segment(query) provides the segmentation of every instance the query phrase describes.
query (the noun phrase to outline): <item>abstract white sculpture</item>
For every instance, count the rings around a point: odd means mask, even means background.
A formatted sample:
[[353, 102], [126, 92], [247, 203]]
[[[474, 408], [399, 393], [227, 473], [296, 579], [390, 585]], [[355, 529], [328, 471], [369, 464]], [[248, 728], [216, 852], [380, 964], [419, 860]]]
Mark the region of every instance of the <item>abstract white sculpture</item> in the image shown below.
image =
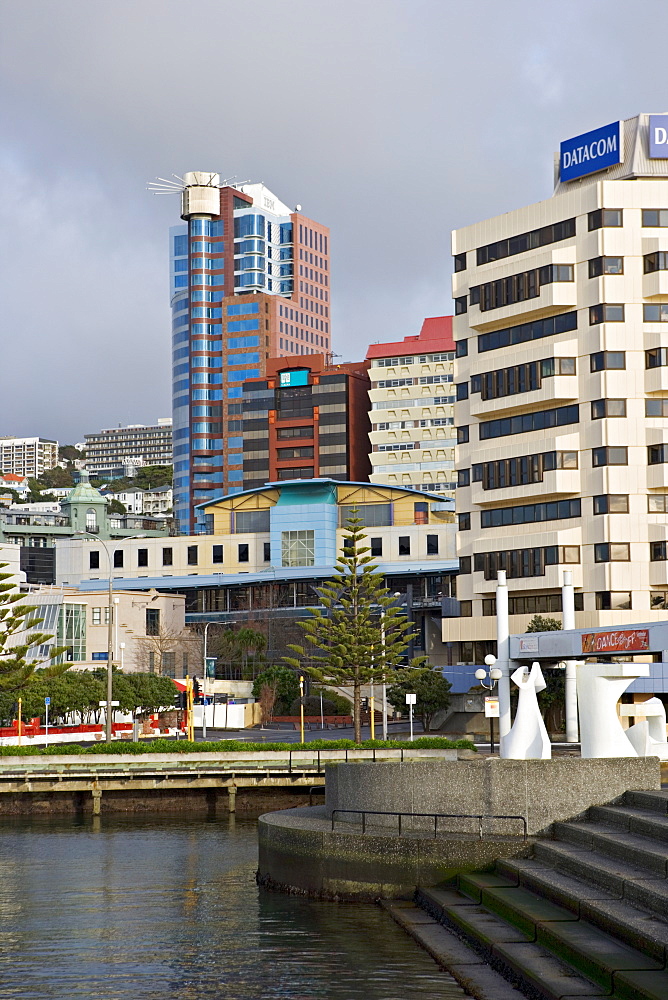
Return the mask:
[[620, 715], [628, 717], [645, 716], [644, 721], [637, 723], [626, 730], [626, 735], [639, 757], [656, 756], [663, 760], [668, 760], [668, 742], [666, 736], [666, 710], [660, 698], [653, 697], [644, 702], [620, 706]]
[[627, 736], [620, 722], [617, 710], [617, 702], [631, 682], [639, 677], [649, 676], [650, 670], [649, 664], [631, 663], [577, 663], [577, 689], [581, 742], [581, 758], [637, 757], [638, 753]]
[[519, 688], [518, 705], [513, 725], [509, 733], [504, 737], [501, 747], [501, 757], [508, 759], [551, 759], [551, 745], [537, 701], [537, 693], [545, 689], [546, 685], [539, 663], [534, 661], [530, 670], [526, 666], [518, 668], [510, 677]]

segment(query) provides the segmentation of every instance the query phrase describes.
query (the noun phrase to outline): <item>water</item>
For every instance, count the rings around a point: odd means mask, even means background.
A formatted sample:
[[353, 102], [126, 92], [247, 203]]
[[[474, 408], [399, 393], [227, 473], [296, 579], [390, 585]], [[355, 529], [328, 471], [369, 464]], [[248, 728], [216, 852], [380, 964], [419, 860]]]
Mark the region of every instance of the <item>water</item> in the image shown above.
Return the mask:
[[0, 996], [5, 1000], [77, 1000], [167, 1000], [247, 1000], [466, 1000], [464, 992], [380, 908], [370, 905], [321, 903], [259, 891], [253, 882], [257, 856], [255, 823], [248, 821], [104, 820], [96, 826], [71, 820], [5, 821], [0, 825]]

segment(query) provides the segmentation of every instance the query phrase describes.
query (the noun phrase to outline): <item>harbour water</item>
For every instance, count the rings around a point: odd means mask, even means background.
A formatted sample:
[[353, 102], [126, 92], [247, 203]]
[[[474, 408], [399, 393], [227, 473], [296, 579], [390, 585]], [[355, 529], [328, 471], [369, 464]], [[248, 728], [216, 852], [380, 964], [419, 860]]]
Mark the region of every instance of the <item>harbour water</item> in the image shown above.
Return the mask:
[[230, 818], [210, 822], [166, 819], [22, 820], [0, 822], [0, 995], [7, 1000], [167, 1000], [356, 1000], [466, 1000], [466, 994], [379, 907], [323, 903], [259, 891], [254, 882], [257, 855], [255, 822]]

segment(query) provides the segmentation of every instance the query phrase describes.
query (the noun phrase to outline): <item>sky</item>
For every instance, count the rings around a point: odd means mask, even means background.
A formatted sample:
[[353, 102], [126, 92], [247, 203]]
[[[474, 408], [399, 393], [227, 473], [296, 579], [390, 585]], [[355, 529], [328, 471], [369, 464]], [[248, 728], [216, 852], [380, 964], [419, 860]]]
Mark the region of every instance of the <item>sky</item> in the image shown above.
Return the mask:
[[663, 43], [668, 27], [666, 0], [624, 0], [397, 0], [199, 0], [195, 5], [169, 0], [0, 0], [0, 170], [6, 192], [0, 199], [2, 335], [0, 346], [0, 435], [38, 435], [70, 444], [99, 429], [130, 423], [150, 424], [171, 413], [167, 227], [179, 222], [179, 196], [153, 196], [146, 182], [191, 170], [218, 171], [222, 177], [264, 182], [281, 199], [331, 228], [332, 347], [346, 361], [363, 357], [370, 342], [398, 340], [418, 332], [424, 317], [452, 312], [450, 231], [552, 195], [553, 155], [561, 140], [620, 118], [666, 110]]

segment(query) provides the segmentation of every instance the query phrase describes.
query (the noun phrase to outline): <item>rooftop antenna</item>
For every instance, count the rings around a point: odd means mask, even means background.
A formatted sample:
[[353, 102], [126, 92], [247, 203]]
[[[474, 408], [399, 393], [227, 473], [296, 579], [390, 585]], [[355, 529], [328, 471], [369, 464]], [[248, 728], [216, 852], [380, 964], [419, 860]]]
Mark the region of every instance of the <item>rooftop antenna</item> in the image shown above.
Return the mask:
[[147, 182], [147, 190], [154, 194], [179, 194], [184, 190], [185, 186], [183, 178], [173, 174], [171, 179], [166, 179], [158, 176], [154, 181]]

